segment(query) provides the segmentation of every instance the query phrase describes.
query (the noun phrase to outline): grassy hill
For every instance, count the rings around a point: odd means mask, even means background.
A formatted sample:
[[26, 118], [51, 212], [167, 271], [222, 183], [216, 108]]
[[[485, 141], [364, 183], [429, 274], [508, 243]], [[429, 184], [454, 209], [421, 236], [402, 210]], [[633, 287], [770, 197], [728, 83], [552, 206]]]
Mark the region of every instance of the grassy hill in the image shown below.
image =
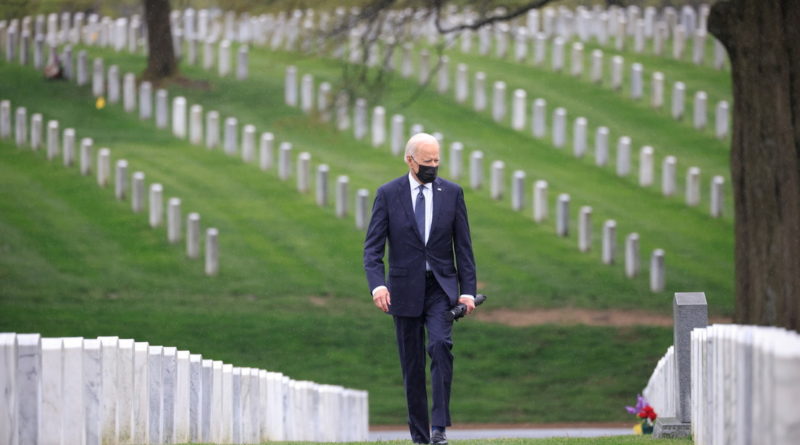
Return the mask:
[[[130, 212], [130, 203], [115, 201], [112, 190], [98, 188], [93, 177], [81, 177], [78, 172], [5, 140], [0, 143], [0, 330], [41, 332], [45, 336], [116, 335], [184, 348], [243, 366], [257, 366], [286, 373], [291, 377], [369, 389], [372, 423], [403, 423], [404, 407], [391, 321], [372, 307], [361, 268], [363, 233], [355, 228], [351, 217], [337, 219], [332, 208], [315, 206], [313, 196], [298, 193], [294, 184], [218, 151], [193, 146], [114, 104], [98, 111], [89, 88], [63, 82], [45, 82], [33, 69], [1, 62], [0, 98], [60, 121], [61, 128], [75, 128], [78, 137], [93, 137], [96, 148], [110, 147], [113, 159], [127, 159], [132, 171], [144, 171], [148, 182], [163, 183], [166, 197], [181, 197], [184, 213], [199, 211], [203, 226], [220, 229], [221, 275], [206, 278], [200, 261], [185, 259], [183, 245], [167, 245], [165, 229], [150, 229], [145, 215]], [[400, 110], [415, 82], [397, 78], [386, 98], [387, 114], [402, 112], [408, 124], [415, 123], [485, 153], [487, 170], [491, 160], [504, 159], [508, 170], [525, 169], [530, 184], [540, 178], [549, 180], [551, 204], [558, 192], [571, 193], [573, 228], [580, 204], [594, 207], [594, 240], [591, 254], [579, 253], [574, 234], [565, 239], [555, 237], [552, 218], [542, 225], [531, 221], [529, 197], [524, 213], [511, 211], [508, 198], [493, 202], [486, 189], [466, 192], [482, 290], [492, 298], [484, 310], [503, 307], [530, 310], [542, 307], [640, 309], [669, 314], [672, 291], [706, 290], [713, 314], [732, 313], [732, 221], [710, 219], [705, 208], [687, 208], [679, 198], [664, 199], [656, 188], [648, 189], [553, 147], [432, 92]], [[622, 408], [642, 388], [655, 362], [671, 342], [671, 329], [653, 327], [538, 326], [515, 328], [469, 320], [456, 325], [456, 373], [453, 402], [455, 422], [603, 421], [628, 419]], [[243, 82], [186, 66], [181, 68], [189, 78], [209, 81], [210, 89], [170, 86], [170, 96], [184, 95], [190, 105], [197, 103], [255, 127], [312, 154], [312, 164], [329, 163], [332, 178], [345, 173], [351, 178], [351, 192], [363, 186], [373, 192], [378, 185], [405, 172], [404, 164], [385, 148], [376, 149], [283, 104], [283, 73], [289, 63], [319, 79], [334, 80], [340, 71], [332, 61], [251, 47], [250, 79]], [[612, 92], [536, 70], [476, 57], [464, 60], [487, 75], [528, 89], [530, 100], [538, 94], [588, 117], [592, 128], [606, 118], [615, 141], [615, 125], [638, 141], [658, 134], [660, 146], [715, 173], [726, 172], [725, 148], [709, 134], [696, 133]], [[643, 267], [653, 248], [667, 249], [667, 291], [650, 293], [645, 273], [633, 280], [625, 279], [621, 265], [605, 266], [599, 261], [600, 225], [606, 217], [618, 220], [618, 253], [626, 233], [636, 230], [641, 236]], [[144, 57], [89, 47], [90, 53], [120, 66], [121, 73], [142, 71]]]

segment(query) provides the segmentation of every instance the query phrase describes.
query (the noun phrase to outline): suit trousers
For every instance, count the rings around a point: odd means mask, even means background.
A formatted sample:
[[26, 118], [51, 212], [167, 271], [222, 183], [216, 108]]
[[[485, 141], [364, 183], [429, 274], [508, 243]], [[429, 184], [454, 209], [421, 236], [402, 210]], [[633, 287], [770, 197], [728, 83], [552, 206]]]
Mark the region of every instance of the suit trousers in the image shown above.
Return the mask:
[[406, 317], [394, 316], [397, 340], [408, 410], [408, 420], [412, 441], [430, 443], [430, 426], [428, 412], [427, 389], [426, 381], [425, 330], [428, 330], [427, 352], [431, 359], [431, 373], [433, 402], [431, 412], [432, 426], [451, 426], [449, 407], [453, 369], [452, 340], [452, 321], [446, 321], [445, 313], [451, 309], [449, 298], [431, 273], [427, 273], [423, 313], [417, 317]]

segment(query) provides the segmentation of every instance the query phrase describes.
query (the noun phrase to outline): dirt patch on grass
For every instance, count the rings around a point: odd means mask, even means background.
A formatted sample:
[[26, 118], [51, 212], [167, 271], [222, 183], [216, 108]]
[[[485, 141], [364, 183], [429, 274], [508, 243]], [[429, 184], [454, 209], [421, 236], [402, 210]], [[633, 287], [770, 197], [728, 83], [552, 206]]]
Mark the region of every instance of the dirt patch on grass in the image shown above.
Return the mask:
[[[512, 309], [478, 310], [474, 312], [473, 317], [479, 321], [503, 324], [507, 326], [520, 327], [555, 324], [562, 325], [614, 326], [615, 327], [634, 326], [638, 325], [671, 327], [673, 323], [672, 316], [636, 310], [617, 310], [609, 309], [603, 310], [576, 308], [548, 308], [546, 309]], [[721, 317], [712, 317], [709, 323], [730, 323], [732, 319]]]

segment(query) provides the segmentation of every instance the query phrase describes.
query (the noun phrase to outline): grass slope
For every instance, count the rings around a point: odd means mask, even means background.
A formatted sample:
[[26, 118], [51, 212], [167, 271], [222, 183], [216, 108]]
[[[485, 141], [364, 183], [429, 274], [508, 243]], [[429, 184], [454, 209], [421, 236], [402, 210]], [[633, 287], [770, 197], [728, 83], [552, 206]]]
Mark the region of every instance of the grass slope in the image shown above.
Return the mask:
[[[0, 96], [75, 129], [79, 137], [93, 137], [96, 148], [108, 146], [114, 159], [128, 159], [131, 171], [144, 170], [148, 182], [164, 183], [165, 197], [180, 196], [184, 212], [199, 211], [204, 227], [219, 227], [222, 258], [219, 278], [204, 277], [201, 262], [186, 260], [181, 246], [167, 246], [164, 229], [150, 230], [145, 216], [131, 213], [128, 202], [114, 201], [112, 191], [94, 186], [94, 179], [46, 160], [43, 154], [0, 142], [0, 249], [0, 330], [37, 331], [47, 336], [118, 335], [187, 349], [243, 366], [255, 366], [287, 373], [291, 377], [369, 389], [372, 423], [402, 423], [404, 407], [390, 320], [369, 305], [360, 265], [362, 234], [349, 219], [336, 219], [331, 208], [316, 207], [311, 196], [297, 194], [293, 184], [222, 153], [191, 146], [114, 106], [97, 111], [87, 88], [42, 81], [31, 69], [0, 63]], [[575, 202], [594, 205], [597, 219], [613, 216], [620, 221], [620, 234], [632, 229], [641, 232], [643, 257], [654, 247], [668, 247], [669, 291], [651, 297], [645, 277], [624, 280], [620, 266], [601, 267], [597, 254], [578, 254], [574, 239], [555, 238], [550, 224], [534, 225], [527, 216], [510, 211], [507, 201], [493, 202], [485, 190], [467, 191], [481, 282], [495, 307], [578, 306], [669, 310], [672, 290], [706, 289], [714, 311], [726, 314], [731, 308], [730, 221], [715, 221], [699, 212], [640, 189], [587, 164], [576, 161], [474, 113], [431, 95], [403, 110], [408, 122], [419, 122], [485, 151], [487, 157], [525, 166], [531, 178], [547, 174], [553, 193], [569, 190]], [[466, 321], [456, 326], [456, 376], [453, 409], [456, 422], [498, 421], [523, 422], [627, 420], [622, 408], [643, 385], [653, 365], [671, 341], [669, 329], [638, 327], [620, 329], [577, 326], [507, 327]], [[276, 133], [276, 139], [293, 141], [296, 151], [309, 150], [315, 163], [331, 164], [331, 177], [348, 173], [353, 187], [373, 188], [404, 171], [399, 160], [282, 105], [283, 66], [290, 62], [332, 78], [336, 69], [330, 62], [253, 49], [250, 80], [244, 83], [185, 67], [189, 76], [211, 80], [210, 91], [173, 89], [171, 95], [184, 94], [189, 101]], [[142, 57], [92, 49], [125, 72], [141, 70]], [[594, 253], [599, 250], [599, 230], [595, 229]], [[400, 84], [394, 103], [409, 86]]]

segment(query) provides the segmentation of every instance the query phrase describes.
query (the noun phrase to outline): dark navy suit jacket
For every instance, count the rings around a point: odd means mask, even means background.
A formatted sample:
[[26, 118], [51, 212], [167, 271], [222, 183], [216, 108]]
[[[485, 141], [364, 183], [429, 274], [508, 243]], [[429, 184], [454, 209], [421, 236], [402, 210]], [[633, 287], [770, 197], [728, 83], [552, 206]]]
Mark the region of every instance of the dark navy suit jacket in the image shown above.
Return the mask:
[[[466, 208], [462, 188], [457, 184], [438, 178], [432, 183], [433, 213], [427, 246], [416, 226], [408, 174], [382, 185], [377, 191], [370, 223], [366, 235], [363, 260], [370, 291], [383, 284], [389, 289], [391, 301], [389, 313], [396, 316], [413, 317], [420, 316], [423, 310], [426, 280], [425, 273], [427, 260], [438, 282], [449, 298], [452, 307], [456, 304], [460, 294], [476, 295], [476, 275]], [[389, 273], [387, 279], [383, 259], [387, 240], [389, 248]]]

